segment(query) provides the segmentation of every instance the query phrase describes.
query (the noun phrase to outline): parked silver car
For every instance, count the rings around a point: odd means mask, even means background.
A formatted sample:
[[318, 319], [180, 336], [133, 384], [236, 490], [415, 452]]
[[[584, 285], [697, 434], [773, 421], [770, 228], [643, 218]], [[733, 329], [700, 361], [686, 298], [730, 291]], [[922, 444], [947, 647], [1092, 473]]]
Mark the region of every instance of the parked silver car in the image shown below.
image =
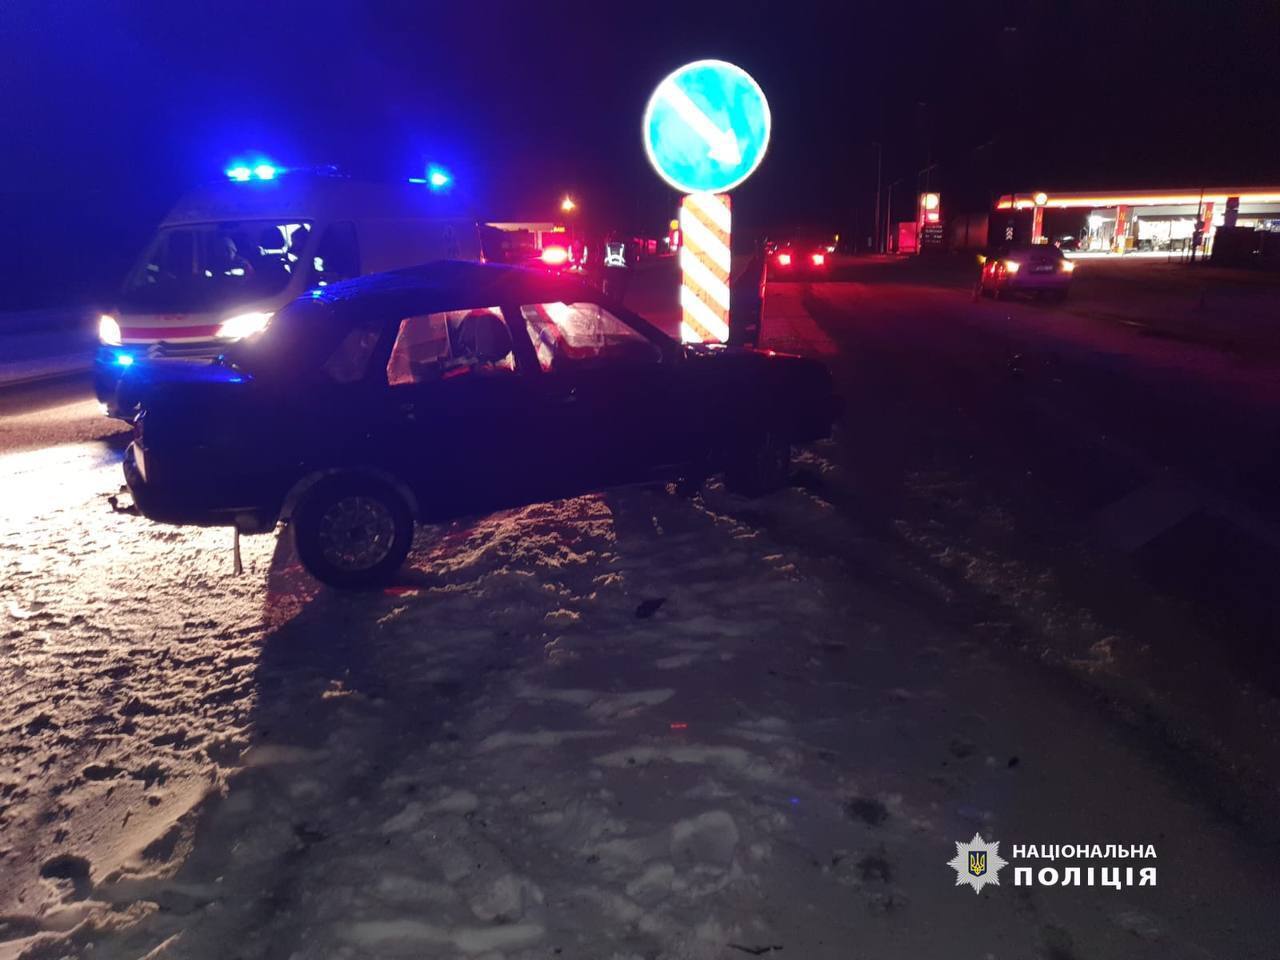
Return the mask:
[[1031, 245], [1009, 245], [984, 257], [976, 291], [977, 295], [990, 295], [998, 299], [1014, 293], [1024, 293], [1062, 299], [1068, 294], [1075, 265], [1058, 247], [1049, 244]]

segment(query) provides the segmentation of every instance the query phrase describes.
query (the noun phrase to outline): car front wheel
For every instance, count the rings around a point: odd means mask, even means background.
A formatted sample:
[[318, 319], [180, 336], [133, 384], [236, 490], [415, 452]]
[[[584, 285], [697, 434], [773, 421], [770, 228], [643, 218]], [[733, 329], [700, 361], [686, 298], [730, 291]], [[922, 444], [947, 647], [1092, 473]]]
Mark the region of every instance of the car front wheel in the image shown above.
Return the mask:
[[319, 581], [334, 587], [350, 589], [380, 585], [389, 581], [403, 562], [411, 546], [414, 528], [413, 517], [404, 499], [391, 485], [373, 477], [341, 476], [321, 481], [306, 494], [294, 512], [291, 523], [297, 552], [302, 565]]
[[791, 463], [791, 447], [785, 436], [775, 430], [767, 430], [757, 436], [750, 446], [736, 454], [726, 469], [725, 486], [729, 492], [748, 497], [759, 497], [782, 488], [789, 478]]

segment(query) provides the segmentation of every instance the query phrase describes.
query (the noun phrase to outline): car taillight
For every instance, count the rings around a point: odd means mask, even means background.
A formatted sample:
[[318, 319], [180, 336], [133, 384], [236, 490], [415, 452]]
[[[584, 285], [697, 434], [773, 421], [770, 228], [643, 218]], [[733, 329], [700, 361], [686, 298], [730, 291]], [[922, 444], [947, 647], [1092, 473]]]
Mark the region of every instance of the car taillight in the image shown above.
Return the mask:
[[1069, 273], [1074, 271], [1075, 267], [1075, 263], [1071, 261], [1063, 259], [1062, 263], [1062, 267], [1063, 271]]
[[568, 261], [568, 253], [566, 249], [562, 247], [546, 247], [541, 254], [541, 259], [545, 264], [552, 265], [562, 265]]
[[776, 258], [780, 266], [789, 266], [793, 260], [789, 253], [779, 253]]
[[816, 266], [822, 266], [825, 262], [825, 255], [821, 253], [814, 253], [812, 256], [812, 263]]

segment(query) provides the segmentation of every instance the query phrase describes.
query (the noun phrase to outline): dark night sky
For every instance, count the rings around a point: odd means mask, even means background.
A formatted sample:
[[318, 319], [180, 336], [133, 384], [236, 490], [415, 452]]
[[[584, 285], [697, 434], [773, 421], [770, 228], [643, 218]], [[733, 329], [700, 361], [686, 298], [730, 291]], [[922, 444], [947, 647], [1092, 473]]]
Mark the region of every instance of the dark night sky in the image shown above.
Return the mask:
[[[548, 215], [559, 195], [571, 190], [593, 215], [637, 227], [664, 222], [675, 200], [646, 165], [639, 135], [641, 112], [655, 82], [683, 61], [712, 55], [738, 62], [756, 76], [772, 102], [774, 142], [762, 168], [735, 196], [739, 216], [758, 224], [812, 221], [851, 231], [855, 217], [866, 223], [875, 186], [873, 140], [885, 142], [885, 179], [898, 179], [906, 216], [919, 171], [930, 160], [951, 207], [983, 208], [990, 194], [1014, 189], [1280, 182], [1280, 4], [1217, 1], [968, 3], [666, 2], [527, 3], [233, 2], [72, 3], [8, 0], [0, 10], [3, 212], [8, 225], [3, 261], [15, 302], [46, 300], [50, 276], [62, 272], [58, 289], [96, 290], [119, 272], [181, 189], [218, 174], [232, 155], [256, 149], [286, 164], [339, 163], [355, 172], [401, 177], [420, 173], [425, 158], [448, 163], [484, 217]], [[67, 252], [66, 236], [82, 238]]]

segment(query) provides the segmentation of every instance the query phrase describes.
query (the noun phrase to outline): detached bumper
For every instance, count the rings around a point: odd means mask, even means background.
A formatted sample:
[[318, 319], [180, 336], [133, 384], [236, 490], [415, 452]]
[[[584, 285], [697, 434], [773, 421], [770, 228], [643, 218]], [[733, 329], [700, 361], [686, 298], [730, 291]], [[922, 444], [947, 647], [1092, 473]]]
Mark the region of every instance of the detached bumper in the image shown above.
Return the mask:
[[206, 488], [195, 476], [173, 476], [172, 466], [156, 460], [135, 440], [127, 447], [123, 461], [124, 478], [138, 510], [144, 517], [156, 522], [178, 525], [213, 526], [240, 526], [244, 532], [262, 532], [273, 528], [279, 515], [279, 507], [272, 508], [258, 504], [239, 506], [222, 505], [210, 506]]
[[142, 447], [136, 441], [129, 443], [123, 459], [123, 470], [126, 483], [140, 514], [154, 521], [177, 524], [216, 524], [208, 513], [194, 509], [188, 504], [182, 503], [171, 495], [166, 496], [161, 488], [151, 484], [151, 465]]

